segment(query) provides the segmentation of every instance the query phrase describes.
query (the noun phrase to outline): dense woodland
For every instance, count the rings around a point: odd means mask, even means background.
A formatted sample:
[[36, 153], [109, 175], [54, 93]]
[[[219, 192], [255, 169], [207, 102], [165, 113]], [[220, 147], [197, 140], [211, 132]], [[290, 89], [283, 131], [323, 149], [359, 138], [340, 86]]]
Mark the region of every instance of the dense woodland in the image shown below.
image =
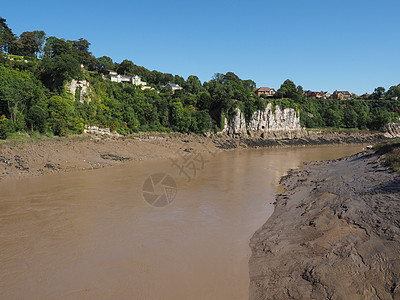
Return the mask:
[[[232, 119], [238, 107], [244, 111], [247, 121], [257, 109], [264, 109], [268, 103], [286, 108], [291, 107], [297, 109], [304, 127], [311, 128], [336, 127], [380, 130], [387, 122], [399, 120], [400, 111], [400, 86], [390, 87], [387, 92], [383, 87], [376, 88], [369, 99], [338, 100], [326, 99], [308, 99], [303, 96], [303, 88], [288, 80], [284, 82], [273, 97], [260, 97], [255, 95], [256, 83], [251, 80], [243, 80], [231, 72], [224, 74], [216, 73], [210, 81], [202, 83], [195, 75], [189, 76], [186, 80], [180, 76], [149, 70], [128, 60], [117, 63], [107, 56], [96, 58], [89, 52], [90, 43], [83, 38], [72, 41], [47, 35], [42, 31], [24, 32], [17, 37], [8, 26], [5, 19], [0, 18], [0, 138], [5, 138], [16, 132], [34, 131], [46, 134], [63, 135], [73, 133], [81, 133], [86, 125], [95, 125], [109, 128], [123, 134], [127, 134], [140, 131], [217, 132], [223, 127], [225, 119]], [[113, 70], [126, 75], [138, 75], [155, 90], [142, 90], [140, 86], [112, 82], [101, 75], [104, 70]], [[65, 84], [72, 79], [88, 80], [91, 87], [90, 101], [74, 101], [73, 95], [66, 90]], [[161, 88], [168, 83], [179, 84], [183, 89], [174, 92]]]

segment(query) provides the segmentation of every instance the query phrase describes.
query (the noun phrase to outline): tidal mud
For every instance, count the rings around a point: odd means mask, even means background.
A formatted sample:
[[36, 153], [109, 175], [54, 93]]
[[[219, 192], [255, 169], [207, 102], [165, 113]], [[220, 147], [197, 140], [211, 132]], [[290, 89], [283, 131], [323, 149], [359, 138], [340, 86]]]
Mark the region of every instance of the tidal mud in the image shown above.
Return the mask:
[[320, 163], [310, 163], [305, 168], [291, 172], [280, 180], [286, 191], [276, 196], [276, 209], [265, 224], [252, 236], [250, 244], [252, 254], [249, 262], [250, 282], [250, 299], [400, 299], [400, 179], [398, 173], [390, 173], [377, 154], [365, 152], [348, 158]]

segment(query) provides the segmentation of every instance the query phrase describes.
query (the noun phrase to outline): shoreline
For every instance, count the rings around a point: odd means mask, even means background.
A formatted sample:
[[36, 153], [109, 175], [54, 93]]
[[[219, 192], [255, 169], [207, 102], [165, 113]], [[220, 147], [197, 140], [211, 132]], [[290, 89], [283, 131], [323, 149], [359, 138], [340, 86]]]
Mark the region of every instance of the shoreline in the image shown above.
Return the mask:
[[264, 137], [232, 137], [225, 135], [215, 135], [169, 134], [165, 133], [151, 134], [138, 134], [126, 137], [105, 136], [86, 134], [74, 136], [51, 138], [43, 140], [7, 141], [0, 145], [0, 181], [31, 176], [37, 176], [62, 172], [97, 169], [132, 162], [163, 158], [172, 158], [183, 153], [196, 152], [216, 152], [237, 149], [318, 145], [370, 143], [375, 143], [391, 138], [381, 133], [354, 133], [320, 132], [303, 130], [295, 132], [276, 132]]
[[389, 173], [379, 155], [372, 152], [366, 152], [333, 161], [307, 163], [305, 168], [290, 171], [280, 180], [286, 191], [276, 196], [275, 209], [273, 214], [251, 239], [250, 246], [252, 253], [249, 263], [250, 283], [249, 292], [252, 299], [400, 299], [400, 262], [398, 256], [400, 252], [400, 179], [397, 173]]

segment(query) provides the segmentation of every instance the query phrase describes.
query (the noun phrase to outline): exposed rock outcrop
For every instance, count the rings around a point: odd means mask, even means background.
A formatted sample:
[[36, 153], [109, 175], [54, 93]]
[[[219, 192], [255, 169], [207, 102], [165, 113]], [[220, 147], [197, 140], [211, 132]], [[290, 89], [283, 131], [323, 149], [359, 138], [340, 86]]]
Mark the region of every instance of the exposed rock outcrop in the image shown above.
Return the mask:
[[102, 135], [117, 136], [121, 136], [116, 132], [110, 132], [112, 131], [108, 128], [102, 128], [95, 126], [85, 126], [84, 133], [96, 135]]
[[400, 137], [400, 123], [389, 123], [385, 126], [384, 131], [385, 129], [385, 133], [388, 137], [392, 138], [396, 137]]
[[82, 103], [86, 101], [89, 103], [91, 102], [90, 91], [90, 85], [88, 81], [84, 80], [76, 80], [74, 79], [67, 83], [66, 88], [69, 92], [71, 92], [73, 96], [75, 101], [79, 100]]
[[258, 110], [253, 114], [248, 123], [246, 123], [244, 113], [238, 108], [236, 115], [230, 123], [225, 122], [225, 127], [223, 131], [225, 133], [232, 136], [243, 136], [264, 137], [270, 133], [281, 132], [290, 132], [292, 133], [303, 130], [300, 124], [300, 118], [296, 112], [296, 110], [292, 108], [283, 109], [276, 105], [274, 110], [270, 102], [264, 110]]

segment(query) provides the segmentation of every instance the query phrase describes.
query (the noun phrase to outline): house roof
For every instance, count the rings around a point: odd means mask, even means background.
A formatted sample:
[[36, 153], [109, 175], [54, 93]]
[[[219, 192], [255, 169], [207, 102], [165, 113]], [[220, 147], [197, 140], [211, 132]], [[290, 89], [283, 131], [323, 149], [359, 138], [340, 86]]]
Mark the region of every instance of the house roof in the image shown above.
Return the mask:
[[262, 92], [264, 91], [268, 92], [269, 91], [274, 90], [268, 87], [261, 87], [256, 90]]
[[346, 91], [338, 91], [336, 89], [334, 93], [338, 94], [341, 93], [345, 95], [351, 95], [350, 92]]
[[181, 88], [178, 84], [170, 83], [167, 84], [162, 87], [169, 87], [173, 88], [173, 87], [177, 88]]

